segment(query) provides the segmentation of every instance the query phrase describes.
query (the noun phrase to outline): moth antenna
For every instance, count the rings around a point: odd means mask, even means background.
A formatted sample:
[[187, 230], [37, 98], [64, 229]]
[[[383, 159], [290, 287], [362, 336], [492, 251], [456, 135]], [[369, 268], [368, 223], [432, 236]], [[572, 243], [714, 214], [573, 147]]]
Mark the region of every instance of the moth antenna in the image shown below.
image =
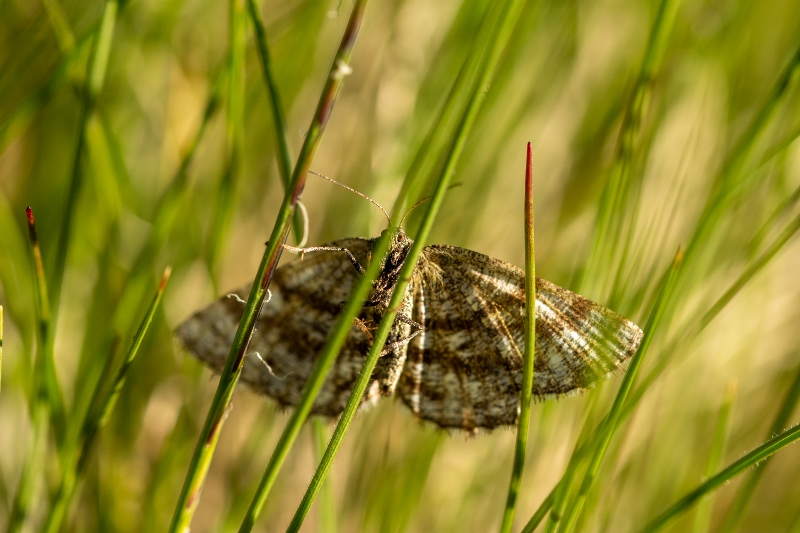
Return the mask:
[[[399, 226], [402, 228], [403, 223], [408, 215], [416, 208], [426, 201], [432, 198], [432, 195], [423, 198], [414, 204], [405, 214], [401, 220]], [[447, 187], [448, 190], [463, 185], [460, 181]]]
[[372, 199], [360, 192], [350, 187], [336, 181], [322, 174], [309, 170], [309, 174], [310, 173], [329, 181], [339, 186], [344, 188], [357, 195], [367, 200], [376, 206], [382, 211], [391, 226], [391, 219], [387, 211], [378, 203]]

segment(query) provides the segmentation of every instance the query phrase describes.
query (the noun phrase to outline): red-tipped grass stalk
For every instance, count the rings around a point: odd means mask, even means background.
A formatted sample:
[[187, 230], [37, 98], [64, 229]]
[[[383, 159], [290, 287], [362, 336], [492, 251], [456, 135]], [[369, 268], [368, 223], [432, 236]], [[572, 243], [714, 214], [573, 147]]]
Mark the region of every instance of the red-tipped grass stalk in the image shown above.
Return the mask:
[[531, 402], [535, 368], [534, 367], [536, 338], [536, 287], [534, 233], [534, 193], [532, 175], [532, 163], [531, 142], [527, 146], [525, 182], [525, 252], [526, 324], [522, 387], [520, 395], [520, 409], [512, 473], [500, 531], [506, 533], [511, 531], [513, 523], [527, 448], [528, 432], [530, 424]]

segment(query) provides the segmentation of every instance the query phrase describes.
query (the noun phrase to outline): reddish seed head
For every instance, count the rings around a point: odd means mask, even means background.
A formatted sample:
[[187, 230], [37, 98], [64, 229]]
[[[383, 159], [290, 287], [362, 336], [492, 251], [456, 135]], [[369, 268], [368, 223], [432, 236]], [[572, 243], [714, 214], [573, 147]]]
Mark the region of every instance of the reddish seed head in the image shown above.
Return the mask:
[[29, 205], [27, 208], [26, 206], [26, 211], [27, 221], [30, 226], [34, 225], [34, 217], [32, 209]]

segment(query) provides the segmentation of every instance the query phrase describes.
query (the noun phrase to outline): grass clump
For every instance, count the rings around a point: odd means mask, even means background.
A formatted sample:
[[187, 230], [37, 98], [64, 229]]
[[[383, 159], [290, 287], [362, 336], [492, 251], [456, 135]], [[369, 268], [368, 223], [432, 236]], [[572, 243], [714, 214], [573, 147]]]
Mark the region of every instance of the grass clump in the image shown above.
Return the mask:
[[[800, 5], [677, 0], [456, 2], [278, 2], [257, 0], [74, 3], [0, 2], [0, 295], [2, 351], [0, 410], [0, 526], [8, 530], [107, 531], [180, 530], [191, 522], [193, 531], [281, 530], [448, 531], [555, 531], [784, 531], [799, 523], [796, 441], [798, 283], [796, 269], [800, 189], [798, 91]], [[421, 197], [435, 195], [429, 206], [411, 213], [404, 227], [420, 247], [435, 242], [467, 247], [521, 266], [526, 263], [519, 153], [529, 140], [536, 185], [537, 273], [645, 324], [647, 341], [627, 369], [585, 395], [532, 405], [527, 447], [510, 431], [453, 439], [418, 424], [392, 401], [355, 416], [354, 404], [334, 430], [318, 419], [301, 432], [314, 391], [311, 386], [300, 409], [286, 413], [235, 386], [237, 366], [285, 240], [318, 244], [349, 236], [375, 237], [386, 224], [366, 201], [303, 181], [311, 168], [392, 206], [394, 221]], [[180, 319], [258, 273], [228, 368], [219, 382], [173, 349], [171, 333]], [[347, 305], [322, 360], [330, 366], [358, 305]], [[161, 306], [152, 297], [167, 263], [175, 268]], [[738, 383], [735, 409], [721, 402], [731, 381]], [[36, 212], [36, 236], [22, 215], [29, 204]], [[667, 268], [680, 244], [686, 250], [681, 267]], [[296, 210], [301, 190], [308, 222]]]

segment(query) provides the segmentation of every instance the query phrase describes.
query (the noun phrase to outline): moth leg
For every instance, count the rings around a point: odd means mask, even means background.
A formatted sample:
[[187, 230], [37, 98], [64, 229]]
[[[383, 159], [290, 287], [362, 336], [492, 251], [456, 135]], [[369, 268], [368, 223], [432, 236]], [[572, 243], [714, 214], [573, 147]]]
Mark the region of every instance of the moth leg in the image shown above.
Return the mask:
[[408, 336], [393, 342], [385, 345], [381, 353], [381, 356], [386, 355], [392, 348], [409, 343], [410, 341], [424, 330], [424, 327], [420, 324], [412, 319], [402, 314], [397, 314], [396, 319], [404, 323], [409, 325], [413, 328], [417, 328], [416, 331], [411, 332]]
[[406, 316], [402, 314], [399, 314], [395, 317], [402, 322], [418, 329], [417, 333], [421, 332], [425, 329], [421, 324]]
[[287, 250], [301, 254], [301, 262], [304, 257], [305, 253], [317, 251], [337, 251], [344, 252], [348, 257], [350, 261], [360, 274], [365, 275], [366, 271], [359, 263], [355, 256], [348, 249], [339, 247], [314, 247], [300, 248], [283, 244], [283, 248]]
[[365, 321], [357, 317], [354, 317], [353, 322], [368, 338], [371, 342], [373, 340], [373, 336], [369, 330], [368, 326], [366, 325]]
[[401, 346], [408, 343], [419, 334], [422, 332], [422, 328], [418, 330], [413, 332], [408, 336], [393, 342], [385, 344], [381, 352], [380, 357], [387, 355], [393, 348], [397, 346]]

